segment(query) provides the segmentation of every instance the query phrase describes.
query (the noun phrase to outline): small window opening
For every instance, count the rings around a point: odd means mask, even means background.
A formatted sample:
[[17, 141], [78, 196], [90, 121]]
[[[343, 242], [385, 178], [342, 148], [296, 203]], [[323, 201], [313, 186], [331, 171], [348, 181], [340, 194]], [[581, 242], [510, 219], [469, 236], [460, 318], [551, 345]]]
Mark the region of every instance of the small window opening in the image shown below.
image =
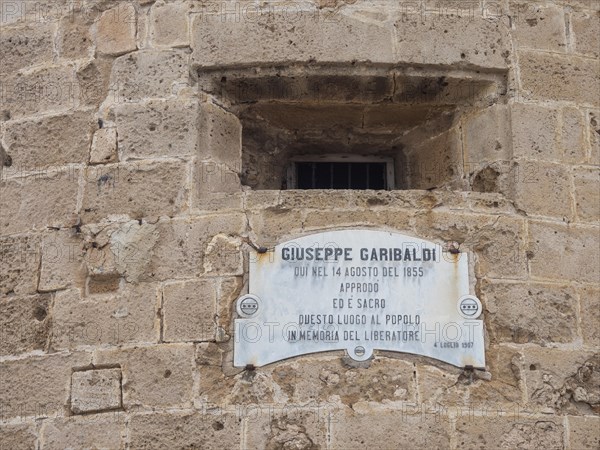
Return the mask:
[[288, 188], [295, 189], [323, 189], [388, 190], [394, 188], [394, 181], [393, 162], [392, 158], [374, 158], [344, 155], [339, 157], [327, 156], [321, 157], [318, 161], [308, 158], [297, 158], [292, 163], [288, 171]]

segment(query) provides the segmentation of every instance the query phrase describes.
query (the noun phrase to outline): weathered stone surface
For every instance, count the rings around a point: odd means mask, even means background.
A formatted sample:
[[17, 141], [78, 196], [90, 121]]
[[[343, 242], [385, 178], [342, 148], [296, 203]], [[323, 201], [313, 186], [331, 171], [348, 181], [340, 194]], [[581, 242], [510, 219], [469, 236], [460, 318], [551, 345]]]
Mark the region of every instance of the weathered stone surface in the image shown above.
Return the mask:
[[52, 113], [65, 112], [74, 108], [77, 104], [79, 89], [72, 67], [56, 65], [47, 65], [36, 67], [21, 73], [3, 76], [1, 89], [2, 93], [2, 106], [3, 114], [14, 119], [33, 114], [48, 112]]
[[5, 123], [3, 128], [5, 129], [4, 140], [7, 146], [6, 150], [11, 156], [14, 165], [22, 170], [37, 170], [51, 166], [58, 166], [73, 163], [86, 163], [95, 122], [91, 111], [76, 111], [78, 112], [29, 120]]
[[331, 448], [340, 450], [359, 449], [368, 446], [374, 448], [403, 448], [409, 442], [412, 449], [441, 449], [450, 447], [450, 431], [448, 421], [440, 419], [433, 414], [408, 414], [404, 411], [388, 411], [368, 410], [361, 414], [345, 411], [336, 415], [336, 421], [331, 422]]
[[130, 349], [96, 350], [96, 364], [120, 364], [122, 371], [123, 405], [126, 410], [135, 406], [154, 407], [190, 407], [192, 399], [194, 348], [192, 344], [161, 344], [163, 345]]
[[492, 417], [471, 417], [459, 419], [456, 424], [458, 442], [465, 448], [518, 448], [527, 449], [546, 448], [550, 449], [563, 448], [563, 443], [565, 431], [563, 427], [562, 420], [550, 417], [530, 418], [511, 417], [511, 416], [502, 417], [498, 414], [493, 414]]
[[244, 232], [246, 228], [246, 220], [243, 214], [230, 213], [180, 220], [161, 220], [157, 225], [159, 236], [157, 240], [157, 245], [153, 248], [143, 280], [171, 280], [195, 278], [204, 273], [204, 261], [207, 245], [214, 236], [221, 233], [235, 235]]
[[159, 324], [156, 316], [159, 303], [158, 290], [156, 285], [147, 283], [133, 284], [126, 284], [114, 292], [92, 294], [82, 298], [78, 290], [67, 290], [56, 294], [53, 309], [53, 328], [51, 346], [55, 350], [71, 349], [80, 346], [118, 345], [126, 343], [153, 343], [158, 341], [159, 333]]
[[36, 435], [35, 426], [32, 424], [20, 424], [16, 425], [0, 425], [0, 441], [4, 448], [14, 450], [30, 450], [36, 448]]
[[95, 12], [89, 9], [84, 12], [78, 12], [61, 19], [57, 39], [57, 46], [59, 55], [64, 58], [73, 59], [88, 58], [92, 52], [94, 44], [91, 32], [91, 28], [94, 22], [97, 18]]
[[309, 449], [322, 449], [327, 448], [327, 431], [330, 414], [325, 404], [317, 406], [312, 404], [302, 409], [298, 407], [284, 408], [281, 412], [270, 411], [267, 405], [262, 407], [258, 404], [256, 408], [248, 408], [247, 413], [249, 426], [246, 438], [246, 447], [254, 449], [267, 449], [271, 450], [284, 448]]
[[51, 323], [50, 314], [50, 295], [33, 295], [24, 297], [20, 296], [11, 296], [3, 298], [0, 302], [0, 355], [14, 355], [35, 350], [46, 350]]
[[136, 50], [136, 12], [134, 6], [125, 2], [119, 2], [117, 6], [102, 13], [99, 19], [97, 26], [96, 45], [98, 52], [111, 55], [118, 55]]
[[567, 107], [562, 109], [561, 123], [559, 131], [559, 147], [562, 152], [562, 160], [575, 163], [583, 163], [586, 159], [586, 141], [585, 137], [586, 131], [585, 120], [585, 116], [583, 112], [576, 108]]
[[[70, 227], [73, 223], [73, 216], [76, 212], [79, 183], [79, 168], [68, 168], [63, 170], [43, 171], [21, 178], [14, 178], [0, 182], [0, 209], [2, 213], [0, 217], [0, 234], [4, 235], [24, 232], [31, 229], [44, 229], [48, 227]], [[52, 204], [52, 208], [47, 207]], [[40, 195], [43, 191], [44, 195]]]
[[525, 277], [526, 271], [526, 266], [524, 232], [524, 223], [519, 219], [501, 216], [497, 217], [471, 214], [458, 214], [454, 212], [439, 210], [424, 211], [416, 215], [415, 231], [419, 237], [445, 243], [456, 242], [460, 243], [461, 256], [467, 257], [469, 253], [474, 251], [476, 256], [475, 270], [477, 275], [495, 278], [508, 277], [521, 279]]
[[588, 449], [600, 447], [600, 417], [568, 417], [569, 439], [570, 448], [574, 450], [577, 449]]
[[117, 409], [121, 407], [121, 370], [118, 368], [110, 369], [93, 369], [73, 372], [71, 382], [71, 411], [75, 414], [79, 414]]
[[565, 52], [567, 47], [566, 40], [565, 18], [563, 8], [555, 7], [551, 5], [544, 5], [540, 3], [519, 1], [515, 2], [511, 0], [510, 9], [510, 13], [515, 25], [513, 37], [518, 47], [523, 48], [531, 48], [544, 50]]
[[543, 52], [520, 51], [518, 55], [521, 67], [520, 76], [523, 90], [519, 95], [525, 100], [560, 100], [576, 102], [583, 104], [598, 104], [599, 100], [600, 85], [599, 64], [598, 60], [593, 60], [572, 56], [565, 56]]
[[38, 24], [33, 25], [29, 24], [24, 26], [3, 28], [0, 38], [0, 59], [2, 63], [0, 70], [0, 75], [4, 76], [29, 66], [32, 66], [52, 61], [53, 55], [53, 28], [52, 24]]
[[118, 158], [117, 151], [117, 130], [114, 126], [110, 128], [102, 128], [96, 131], [94, 134], [91, 146], [89, 160], [90, 164], [103, 164], [116, 162]]
[[[507, 66], [506, 58], [510, 49], [507, 29], [501, 21], [493, 20], [487, 20], [479, 14], [473, 14], [472, 5], [467, 5], [462, 12], [460, 6], [450, 9], [457, 10], [457, 14], [435, 14], [436, 8], [432, 8], [433, 14], [421, 14], [422, 8], [427, 6], [416, 3], [412, 3], [400, 8], [400, 18], [395, 24], [397, 36], [395, 55], [396, 60], [417, 64], [426, 64], [431, 61], [435, 61], [440, 64], [457, 64], [468, 63], [483, 67], [503, 68]], [[415, 8], [419, 10], [416, 14], [411, 13]]]
[[70, 229], [49, 232], [43, 235], [42, 246], [42, 256], [40, 270], [40, 277], [37, 289], [41, 292], [53, 291], [67, 288], [73, 286], [83, 286], [86, 273], [84, 259], [83, 241], [81, 235]]
[[71, 354], [58, 354], [46, 356], [37, 356], [19, 360], [3, 362], [0, 366], [0, 377], [3, 381], [0, 385], [0, 402], [3, 406], [3, 418], [10, 418], [20, 416], [51, 417], [65, 412], [69, 396], [72, 370], [76, 368], [91, 364], [91, 354], [81, 353], [73, 353]]
[[584, 343], [588, 345], [598, 347], [600, 344], [600, 288], [596, 287], [586, 287], [579, 290], [581, 307], [581, 325]]
[[82, 64], [77, 70], [76, 77], [78, 83], [79, 95], [79, 101], [82, 105], [98, 107], [107, 97], [111, 100], [118, 101], [120, 92], [118, 84], [110, 86], [110, 76], [113, 62], [112, 58], [108, 58], [98, 57], [86, 64]]
[[218, 326], [216, 337], [217, 342], [224, 342], [228, 340], [233, 333], [233, 326], [232, 315], [235, 308], [235, 302], [240, 295], [243, 286], [242, 277], [222, 277], [217, 288], [217, 310], [216, 321]]
[[472, 165], [479, 168], [483, 163], [489, 163], [508, 160], [511, 155], [510, 131], [510, 126], [508, 108], [503, 105], [496, 105], [481, 111], [474, 115], [465, 119], [465, 123], [463, 127], [464, 139], [464, 161], [467, 166]]
[[513, 153], [516, 158], [539, 159], [552, 161], [560, 159], [561, 154], [556, 141], [556, 130], [558, 126], [558, 121], [559, 113], [556, 109], [534, 104], [514, 103], [511, 109], [513, 148]]
[[120, 101], [135, 101], [147, 97], [169, 97], [189, 84], [188, 56], [181, 51], [163, 50], [165, 51], [143, 50], [119, 57], [114, 63], [111, 78], [111, 87], [117, 90], [116, 98]]
[[41, 258], [40, 239], [38, 235], [22, 235], [11, 237], [0, 237], [0, 294], [3, 296], [27, 294], [32, 294], [37, 292], [40, 258]]
[[123, 160], [154, 157], [177, 156], [188, 156], [195, 155], [198, 150], [198, 100], [191, 98], [182, 98], [174, 100], [154, 100], [143, 103], [126, 104], [118, 105], [115, 109], [115, 119], [118, 131], [119, 151]]
[[571, 183], [571, 176], [568, 168], [561, 164], [545, 163], [540, 161], [522, 160], [514, 167], [515, 183], [515, 203], [518, 208], [524, 211], [529, 215], [539, 215], [563, 218], [569, 218], [573, 216], [571, 195], [568, 187]]
[[224, 234], [218, 234], [211, 239], [206, 248], [205, 256], [203, 265], [206, 274], [214, 276], [217, 275], [243, 275], [243, 257], [241, 251], [242, 240], [238, 237], [230, 237]]
[[571, 14], [571, 20], [575, 44], [575, 52], [596, 58], [600, 58], [600, 11], [575, 12]]
[[[574, 341], [577, 336], [577, 298], [574, 290], [566, 286], [546, 285], [542, 284], [486, 283], [481, 287], [482, 299], [486, 312], [485, 318], [488, 324], [491, 339], [495, 342], [535, 343], [542, 344], [557, 342], [565, 343]], [[520, 305], [516, 309], [515, 304]]]
[[578, 219], [584, 221], [589, 221], [598, 223], [600, 220], [600, 197], [598, 194], [600, 191], [600, 169], [596, 168], [575, 168], [573, 173], [574, 175], [575, 190], [576, 212]]
[[241, 447], [241, 419], [236, 414], [214, 413], [199, 413], [179, 412], [169, 414], [161, 413], [146, 415], [133, 415], [129, 427], [130, 440], [132, 448], [141, 449], [170, 448], [200, 448], [210, 450], [216, 450]]
[[[529, 226], [529, 247], [528, 252], [530, 272], [533, 277], [554, 280], [576, 280], [582, 282], [596, 282], [600, 276], [600, 257], [597, 251], [597, 229], [593, 228], [570, 226], [541, 222], [531, 222]], [[581, 271], [580, 267], [585, 267], [586, 271]]]
[[165, 342], [202, 341], [208, 341], [215, 340], [216, 322], [215, 318], [216, 312], [216, 299], [217, 287], [215, 278], [207, 278], [205, 279], [164, 285], [163, 294], [163, 305], [162, 309], [164, 320], [163, 334]]
[[[192, 34], [193, 61], [198, 66], [215, 66], [253, 63], [266, 60], [276, 62], [315, 60], [321, 62], [349, 61], [351, 60], [381, 62], [391, 61], [395, 58], [392, 51], [393, 41], [391, 26], [374, 20], [370, 22], [355, 20], [343, 14], [337, 15], [335, 21], [318, 20], [314, 15], [314, 10], [310, 11], [311, 16], [306, 15], [306, 11], [289, 11], [280, 7], [272, 14], [256, 14], [251, 10], [252, 20], [236, 20], [235, 16], [217, 7], [217, 12], [193, 15]], [[370, 42], [379, 42], [378, 48], [373, 48]], [[298, 13], [300, 21], [289, 15]], [[242, 47], [237, 46], [239, 42], [245, 42]], [[232, 53], [231, 48], [239, 50]]]
[[46, 449], [59, 450], [70, 448], [111, 449], [121, 449], [125, 447], [125, 418], [122, 413], [114, 412], [99, 415], [85, 416], [73, 416], [44, 421], [40, 431], [40, 441], [43, 442], [42, 448]]
[[591, 110], [587, 112], [587, 117], [589, 124], [588, 128], [589, 134], [590, 150], [589, 161], [591, 164], [600, 165], [600, 110]]
[[217, 163], [225, 165], [232, 171], [237, 172], [241, 171], [242, 145], [242, 126], [239, 119], [233, 114], [210, 102], [203, 102], [200, 104], [199, 147], [199, 160], [211, 159]]
[[584, 414], [597, 413], [600, 409], [600, 355], [590, 352], [566, 350], [547, 348], [532, 347], [524, 350], [524, 369], [528, 399], [528, 405], [533, 411]]
[[96, 222], [103, 218], [113, 215], [125, 214], [134, 219], [163, 215], [172, 217], [187, 206], [187, 194], [185, 184], [187, 176], [187, 168], [185, 164], [178, 161], [169, 160], [165, 161], [142, 161], [87, 167], [82, 216], [85, 223]]
[[166, 3], [162, 1], [159, 1], [154, 3], [150, 10], [150, 37], [152, 44], [158, 47], [177, 47], [190, 45], [189, 26], [189, 14], [191, 11], [191, 4], [185, 1], [181, 2]]

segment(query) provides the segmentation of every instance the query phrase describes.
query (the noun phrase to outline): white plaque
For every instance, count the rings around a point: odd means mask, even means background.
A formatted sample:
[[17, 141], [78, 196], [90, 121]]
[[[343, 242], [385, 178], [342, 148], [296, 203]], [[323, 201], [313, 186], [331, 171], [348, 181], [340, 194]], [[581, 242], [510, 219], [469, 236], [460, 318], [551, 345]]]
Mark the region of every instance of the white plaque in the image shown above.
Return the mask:
[[461, 367], [485, 368], [483, 321], [478, 319], [482, 311], [481, 302], [469, 292], [467, 254], [446, 252], [439, 244], [395, 233], [370, 230], [343, 230], [314, 234], [283, 243], [268, 252], [250, 254], [249, 293], [239, 298], [236, 307], [239, 317], [235, 322], [234, 366], [261, 366], [298, 355], [344, 349], [356, 361], [368, 360], [376, 349], [428, 356]]

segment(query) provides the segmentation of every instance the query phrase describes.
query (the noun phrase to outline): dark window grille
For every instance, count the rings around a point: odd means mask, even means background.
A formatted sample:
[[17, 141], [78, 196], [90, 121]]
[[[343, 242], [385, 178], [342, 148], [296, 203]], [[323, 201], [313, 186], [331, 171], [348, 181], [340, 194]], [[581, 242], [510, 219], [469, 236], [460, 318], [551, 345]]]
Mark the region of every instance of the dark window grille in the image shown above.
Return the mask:
[[388, 185], [387, 174], [387, 164], [384, 162], [295, 162], [296, 178], [296, 189], [354, 189], [361, 190], [365, 189], [380, 190], [386, 190]]

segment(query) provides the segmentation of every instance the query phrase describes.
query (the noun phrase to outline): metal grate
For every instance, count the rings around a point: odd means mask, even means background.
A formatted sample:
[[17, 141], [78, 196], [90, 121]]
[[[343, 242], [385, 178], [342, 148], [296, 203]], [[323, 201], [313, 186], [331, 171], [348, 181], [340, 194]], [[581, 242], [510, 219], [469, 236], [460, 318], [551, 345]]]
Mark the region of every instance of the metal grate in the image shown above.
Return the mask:
[[388, 165], [384, 162], [295, 162], [296, 189], [365, 189], [382, 190], [387, 189], [388, 185], [387, 173]]

